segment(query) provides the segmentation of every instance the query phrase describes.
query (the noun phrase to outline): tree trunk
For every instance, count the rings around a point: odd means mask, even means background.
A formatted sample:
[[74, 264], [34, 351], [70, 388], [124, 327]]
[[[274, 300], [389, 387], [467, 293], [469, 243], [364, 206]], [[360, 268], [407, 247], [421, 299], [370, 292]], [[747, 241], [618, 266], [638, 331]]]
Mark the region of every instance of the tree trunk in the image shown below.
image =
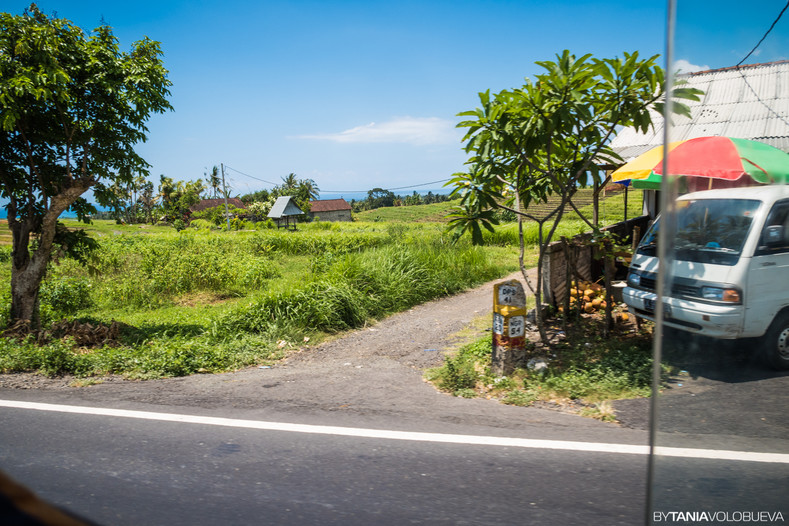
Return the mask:
[[11, 319], [15, 323], [21, 321], [29, 322], [31, 329], [39, 329], [41, 324], [39, 313], [39, 289], [44, 276], [44, 271], [33, 265], [27, 265], [27, 267], [20, 269], [12, 267], [11, 289], [12, 287]]
[[13, 239], [11, 289], [12, 294], [11, 313], [11, 325], [21, 321], [29, 323], [31, 329], [40, 329], [39, 302], [39, 290], [46, 273], [48, 263], [50, 259], [59, 216], [92, 185], [83, 183], [69, 188], [50, 199], [49, 207], [41, 220], [37, 249], [31, 256], [29, 248], [30, 237], [36, 223], [34, 217], [28, 216], [20, 219], [16, 218], [16, 203], [12, 203], [8, 219]]

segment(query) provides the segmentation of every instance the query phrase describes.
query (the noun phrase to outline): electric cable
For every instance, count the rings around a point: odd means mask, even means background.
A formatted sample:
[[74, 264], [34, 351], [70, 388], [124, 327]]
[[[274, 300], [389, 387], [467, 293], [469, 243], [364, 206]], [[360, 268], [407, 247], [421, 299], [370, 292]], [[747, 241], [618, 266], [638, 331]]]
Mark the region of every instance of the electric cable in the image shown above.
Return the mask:
[[[402, 190], [427, 186], [434, 184], [446, 182], [450, 180], [450, 178], [443, 179], [420, 184], [384, 189], [388, 191]], [[225, 164], [224, 167], [246, 177], [262, 182], [276, 186], [280, 184], [262, 179], [240, 171]], [[320, 190], [320, 193], [325, 194], [338, 194], [361, 193], [367, 192], [369, 190]]]
[[770, 33], [775, 26], [781, 18], [789, 6], [789, 0], [770, 27], [759, 41], [754, 47], [735, 67], [739, 67], [741, 65], [755, 52]]

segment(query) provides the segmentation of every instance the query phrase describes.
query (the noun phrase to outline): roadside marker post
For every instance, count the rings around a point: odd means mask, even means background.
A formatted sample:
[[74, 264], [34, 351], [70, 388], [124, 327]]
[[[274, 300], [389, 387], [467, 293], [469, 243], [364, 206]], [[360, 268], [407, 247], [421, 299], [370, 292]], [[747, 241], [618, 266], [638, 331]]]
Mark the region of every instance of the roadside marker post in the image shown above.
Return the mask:
[[494, 285], [493, 325], [491, 370], [496, 376], [508, 375], [525, 362], [526, 353], [525, 336], [526, 306], [526, 299], [522, 284], [516, 280], [511, 280]]

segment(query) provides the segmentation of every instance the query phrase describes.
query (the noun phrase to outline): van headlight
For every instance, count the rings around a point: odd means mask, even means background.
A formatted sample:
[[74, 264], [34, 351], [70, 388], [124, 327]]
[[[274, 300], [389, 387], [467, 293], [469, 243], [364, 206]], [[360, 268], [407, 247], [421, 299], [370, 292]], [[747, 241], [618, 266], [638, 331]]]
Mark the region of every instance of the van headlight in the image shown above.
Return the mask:
[[741, 295], [738, 289], [730, 288], [723, 288], [705, 286], [701, 288], [701, 294], [702, 298], [709, 300], [728, 303], [741, 303]]
[[631, 271], [628, 276], [627, 281], [628, 285], [632, 286], [633, 287], [639, 287], [640, 285], [640, 280], [641, 276], [638, 272]]

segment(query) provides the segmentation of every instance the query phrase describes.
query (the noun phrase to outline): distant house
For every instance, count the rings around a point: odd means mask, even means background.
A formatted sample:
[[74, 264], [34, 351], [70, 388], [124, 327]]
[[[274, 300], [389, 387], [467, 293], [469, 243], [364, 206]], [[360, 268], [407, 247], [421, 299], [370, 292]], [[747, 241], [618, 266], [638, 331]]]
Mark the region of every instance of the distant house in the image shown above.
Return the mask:
[[[219, 206], [224, 206], [225, 202], [224, 198], [220, 198], [216, 199], [204, 199], [189, 208], [190, 213], [198, 212]], [[244, 209], [246, 208], [245, 204], [238, 198], [227, 198], [227, 204], [234, 207]]]
[[351, 210], [351, 205], [342, 198], [338, 199], [322, 200], [310, 201], [310, 215], [311, 219], [319, 219], [322, 221], [352, 221]]
[[295, 203], [291, 196], [282, 196], [277, 198], [271, 210], [268, 214], [269, 218], [274, 219], [277, 224], [278, 228], [291, 228], [296, 231], [296, 224], [298, 216], [305, 214]]

